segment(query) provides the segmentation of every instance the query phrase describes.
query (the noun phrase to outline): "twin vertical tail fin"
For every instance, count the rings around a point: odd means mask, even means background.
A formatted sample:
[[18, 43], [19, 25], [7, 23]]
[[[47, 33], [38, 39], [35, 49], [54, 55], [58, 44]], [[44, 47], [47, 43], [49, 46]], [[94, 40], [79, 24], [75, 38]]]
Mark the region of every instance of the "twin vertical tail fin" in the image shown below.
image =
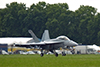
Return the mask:
[[[41, 42], [42, 41], [49, 40], [50, 39], [49, 35], [49, 31], [47, 30], [45, 30], [42, 36]], [[36, 42], [40, 42], [40, 41], [33, 32], [32, 30], [28, 30], [28, 31], [31, 35], [35, 43]]]
[[49, 31], [47, 30], [45, 30], [42, 36], [42, 41], [50, 39], [49, 35]]
[[36, 42], [40, 42], [40, 41], [33, 32], [32, 30], [28, 30], [28, 31], [31, 35], [34, 41]]

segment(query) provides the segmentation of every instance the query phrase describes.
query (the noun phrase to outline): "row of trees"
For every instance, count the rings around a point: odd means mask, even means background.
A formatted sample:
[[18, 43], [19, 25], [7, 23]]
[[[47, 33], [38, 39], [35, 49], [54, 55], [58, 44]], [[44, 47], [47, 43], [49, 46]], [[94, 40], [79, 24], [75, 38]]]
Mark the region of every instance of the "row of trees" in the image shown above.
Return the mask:
[[41, 35], [45, 29], [48, 29], [50, 32], [50, 37], [52, 38], [56, 37], [60, 35], [64, 35], [69, 37], [71, 39], [79, 43], [88, 44], [94, 44], [94, 43], [98, 45], [100, 44], [100, 17], [100, 13], [97, 12], [97, 9], [91, 6], [87, 6], [81, 5], [79, 9], [75, 11], [73, 11], [69, 10], [69, 7], [67, 3], [49, 4], [44, 2], [40, 2], [36, 4], [33, 3], [30, 7], [26, 7], [26, 4], [22, 3], [13, 2], [9, 4], [6, 4], [6, 8], [2, 9], [0, 9], [0, 36], [2, 37], [17, 36], [21, 36], [28, 37], [31, 35], [28, 32], [29, 29], [33, 30], [36, 35], [37, 35], [40, 39], [42, 35]]

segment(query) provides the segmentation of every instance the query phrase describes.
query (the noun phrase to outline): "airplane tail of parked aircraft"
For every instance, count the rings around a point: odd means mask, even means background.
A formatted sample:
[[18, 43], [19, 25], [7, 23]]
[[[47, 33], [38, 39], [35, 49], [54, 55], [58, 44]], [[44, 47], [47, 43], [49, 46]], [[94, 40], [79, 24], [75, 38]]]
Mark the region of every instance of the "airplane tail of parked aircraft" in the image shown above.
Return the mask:
[[42, 41], [50, 39], [49, 35], [49, 31], [47, 30], [45, 30], [42, 36]]
[[32, 30], [28, 30], [28, 31], [31, 35], [34, 41], [36, 42], [40, 42], [40, 41], [33, 32]]

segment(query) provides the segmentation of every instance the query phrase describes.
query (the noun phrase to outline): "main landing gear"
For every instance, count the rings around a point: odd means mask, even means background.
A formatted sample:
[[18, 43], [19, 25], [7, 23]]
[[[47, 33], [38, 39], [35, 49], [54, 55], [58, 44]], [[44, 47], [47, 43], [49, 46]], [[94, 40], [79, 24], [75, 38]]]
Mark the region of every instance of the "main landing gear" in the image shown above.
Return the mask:
[[58, 53], [55, 52], [54, 54], [57, 58], [58, 57]]
[[43, 57], [44, 55], [44, 53], [42, 49], [41, 52], [40, 56]]
[[[50, 51], [53, 53], [54, 53], [55, 56], [58, 57], [58, 53], [54, 51]], [[43, 57], [44, 55], [43, 50], [41, 50], [41, 52], [40, 56]]]
[[53, 52], [56, 57], [58, 57], [58, 53], [54, 50], [50, 52]]
[[40, 56], [43, 57], [44, 55], [44, 53], [41, 53]]

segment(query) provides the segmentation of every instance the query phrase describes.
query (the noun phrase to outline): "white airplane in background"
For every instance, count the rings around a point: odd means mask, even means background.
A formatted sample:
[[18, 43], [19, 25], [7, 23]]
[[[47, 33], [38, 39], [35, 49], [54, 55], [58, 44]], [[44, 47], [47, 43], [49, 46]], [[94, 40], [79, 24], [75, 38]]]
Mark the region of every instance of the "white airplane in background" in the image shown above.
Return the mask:
[[[37, 38], [35, 34], [30, 30], [29, 29], [29, 33], [32, 35], [34, 42], [33, 43], [19, 44], [15, 44], [15, 46], [26, 47], [34, 46], [38, 46], [38, 47], [42, 48], [41, 51], [41, 56], [43, 56], [44, 55], [43, 50], [51, 51], [51, 52], [55, 54], [56, 57], [59, 55], [54, 51], [61, 47], [64, 48], [66, 46], [70, 46], [68, 47], [72, 46], [76, 46], [79, 45], [75, 42], [69, 39], [68, 37], [64, 36], [60, 36], [54, 39], [50, 39], [48, 30], [45, 30], [42, 37], [41, 41]], [[64, 53], [64, 52], [63, 51], [63, 53]]]
[[0, 44], [6, 44], [11, 45], [15, 43], [21, 44], [25, 43], [23, 44], [27, 43], [31, 43], [34, 42], [33, 38], [31, 37], [32, 38], [26, 37], [4, 37], [0, 38]]
[[5, 50], [1, 50], [2, 54], [4, 55], [8, 55], [10, 54], [5, 51]]

